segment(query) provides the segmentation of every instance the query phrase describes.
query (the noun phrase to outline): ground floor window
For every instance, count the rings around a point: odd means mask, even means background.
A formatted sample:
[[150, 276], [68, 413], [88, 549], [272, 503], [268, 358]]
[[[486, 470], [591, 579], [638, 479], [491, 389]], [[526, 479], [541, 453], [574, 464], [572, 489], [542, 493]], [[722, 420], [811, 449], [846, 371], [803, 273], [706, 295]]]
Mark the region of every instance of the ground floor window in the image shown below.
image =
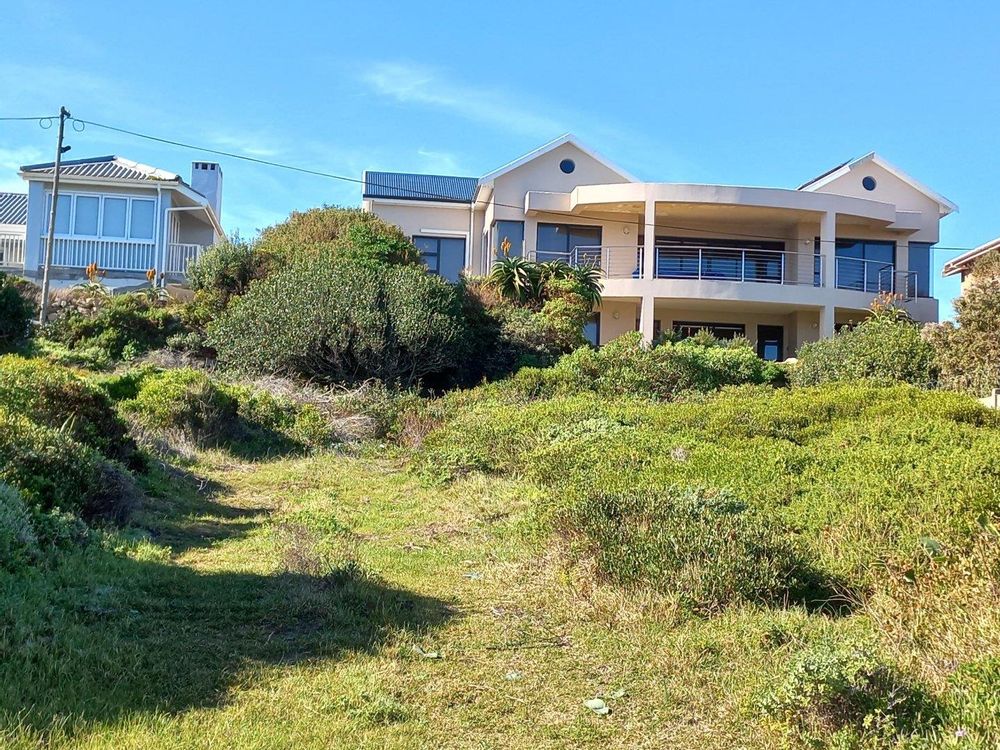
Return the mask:
[[583, 333], [586, 340], [592, 345], [596, 347], [600, 344], [600, 313], [593, 313], [584, 326]]
[[453, 237], [419, 236], [414, 236], [413, 241], [430, 272], [440, 275], [450, 281], [455, 282], [459, 281], [459, 276], [465, 265], [465, 239]]
[[739, 337], [744, 337], [746, 332], [745, 325], [741, 324], [705, 322], [675, 321], [673, 325], [673, 331], [682, 338], [687, 338], [693, 336], [701, 331], [705, 331], [722, 340], [729, 340]]

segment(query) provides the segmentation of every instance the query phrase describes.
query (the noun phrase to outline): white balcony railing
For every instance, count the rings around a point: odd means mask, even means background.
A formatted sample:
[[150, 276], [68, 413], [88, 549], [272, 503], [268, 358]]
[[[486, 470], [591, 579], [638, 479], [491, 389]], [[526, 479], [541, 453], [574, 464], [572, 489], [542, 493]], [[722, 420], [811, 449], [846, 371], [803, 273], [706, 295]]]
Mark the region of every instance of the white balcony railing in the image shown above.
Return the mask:
[[172, 243], [168, 245], [165, 265], [163, 270], [166, 274], [173, 275], [181, 275], [186, 274], [189, 264], [198, 258], [204, 249], [203, 245], [184, 243]]
[[53, 267], [84, 268], [95, 262], [100, 269], [110, 271], [144, 271], [157, 266], [156, 242], [139, 240], [119, 240], [91, 238], [57, 238], [53, 241], [52, 260]]
[[23, 268], [24, 259], [25, 237], [19, 234], [0, 234], [0, 267], [7, 268]]

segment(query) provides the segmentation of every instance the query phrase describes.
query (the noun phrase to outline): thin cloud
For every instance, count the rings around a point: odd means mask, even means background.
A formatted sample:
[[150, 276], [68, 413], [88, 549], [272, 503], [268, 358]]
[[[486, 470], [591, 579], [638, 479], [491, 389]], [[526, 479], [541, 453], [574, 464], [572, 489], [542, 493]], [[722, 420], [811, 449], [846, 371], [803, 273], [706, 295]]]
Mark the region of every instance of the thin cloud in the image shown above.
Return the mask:
[[450, 80], [438, 71], [417, 65], [388, 62], [374, 64], [361, 75], [361, 81], [375, 93], [403, 104], [410, 104], [447, 111], [470, 120], [494, 125], [505, 130], [535, 137], [552, 137], [562, 131], [561, 124], [555, 119], [512, 104], [515, 97], [501, 90], [470, 86]]

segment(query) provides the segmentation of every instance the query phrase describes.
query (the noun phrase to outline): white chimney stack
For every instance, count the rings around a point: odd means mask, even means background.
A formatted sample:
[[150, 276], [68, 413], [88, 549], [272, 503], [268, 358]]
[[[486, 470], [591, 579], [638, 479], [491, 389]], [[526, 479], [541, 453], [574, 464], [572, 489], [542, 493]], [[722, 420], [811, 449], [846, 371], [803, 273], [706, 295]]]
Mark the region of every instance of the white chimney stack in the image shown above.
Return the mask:
[[220, 164], [212, 162], [192, 162], [191, 184], [192, 188], [206, 197], [221, 222], [221, 214], [223, 179]]

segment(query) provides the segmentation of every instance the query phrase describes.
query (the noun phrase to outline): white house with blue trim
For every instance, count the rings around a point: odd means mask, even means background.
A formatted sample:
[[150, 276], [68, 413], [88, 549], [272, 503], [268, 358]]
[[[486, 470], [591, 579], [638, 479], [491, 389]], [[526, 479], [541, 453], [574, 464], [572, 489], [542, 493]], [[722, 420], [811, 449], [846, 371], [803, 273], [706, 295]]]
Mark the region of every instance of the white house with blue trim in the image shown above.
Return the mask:
[[[62, 162], [52, 257], [52, 279], [80, 280], [86, 267], [94, 262], [106, 274], [104, 282], [113, 287], [126, 287], [143, 281], [151, 268], [166, 279], [181, 279], [189, 263], [207, 247], [226, 237], [219, 221], [223, 183], [220, 165], [213, 162], [193, 162], [190, 182], [186, 182], [177, 174], [112, 155]], [[54, 164], [23, 165], [19, 174], [28, 184], [27, 194], [0, 194], [0, 270], [12, 271], [37, 280], [42, 275], [50, 214]]]

